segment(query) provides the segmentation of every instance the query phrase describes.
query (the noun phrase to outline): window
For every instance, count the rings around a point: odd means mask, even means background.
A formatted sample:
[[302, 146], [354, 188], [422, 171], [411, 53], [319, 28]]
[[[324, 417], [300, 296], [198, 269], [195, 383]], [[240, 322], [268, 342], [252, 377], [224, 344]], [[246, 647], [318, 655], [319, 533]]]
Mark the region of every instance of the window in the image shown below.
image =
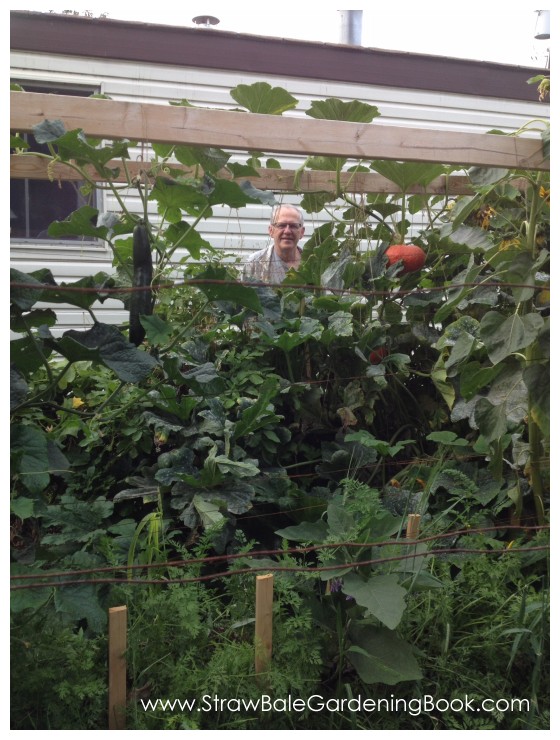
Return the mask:
[[[47, 231], [48, 227], [54, 220], [63, 220], [75, 210], [85, 205], [95, 206], [95, 194], [84, 196], [81, 191], [82, 182], [52, 182], [48, 180], [26, 179], [10, 179], [10, 235], [13, 240], [50, 240]], [[26, 92], [45, 92], [59, 94], [88, 96], [93, 93], [94, 89], [29, 85], [23, 81], [21, 85]], [[26, 140], [30, 143], [30, 150], [48, 153], [48, 146], [36, 144], [32, 135], [26, 136]], [[64, 241], [77, 241], [80, 237], [65, 237]]]

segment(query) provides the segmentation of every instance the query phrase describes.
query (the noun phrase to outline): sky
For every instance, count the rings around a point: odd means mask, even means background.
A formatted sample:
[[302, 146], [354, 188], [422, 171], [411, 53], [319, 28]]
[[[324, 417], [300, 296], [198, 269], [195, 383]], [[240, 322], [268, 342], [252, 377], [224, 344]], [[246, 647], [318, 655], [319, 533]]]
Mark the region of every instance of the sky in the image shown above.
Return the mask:
[[366, 47], [440, 55], [533, 67], [545, 67], [551, 41], [534, 40], [539, 7], [526, 0], [510, 0], [503, 2], [428, 3], [396, 0], [392, 2], [325, 0], [274, 3], [262, 2], [197, 0], [193, 2], [171, 2], [145, 3], [141, 2], [83, 3], [66, 0], [66, 4], [58, 5], [48, 0], [21, 5], [18, 9], [61, 12], [69, 8], [81, 14], [88, 12], [97, 17], [104, 14], [111, 19], [194, 27], [193, 18], [202, 15], [213, 15], [221, 20], [215, 28], [228, 31], [286, 38], [295, 38], [330, 43], [340, 43], [341, 18], [340, 9], [362, 10], [362, 45]]

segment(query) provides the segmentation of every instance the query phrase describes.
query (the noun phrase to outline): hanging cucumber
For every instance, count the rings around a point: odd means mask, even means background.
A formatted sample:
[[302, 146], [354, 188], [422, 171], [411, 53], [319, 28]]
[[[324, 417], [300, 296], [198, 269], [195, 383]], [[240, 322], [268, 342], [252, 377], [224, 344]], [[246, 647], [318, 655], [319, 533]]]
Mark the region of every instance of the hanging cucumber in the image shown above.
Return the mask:
[[[133, 236], [133, 288], [150, 288], [153, 275], [152, 254], [148, 231], [144, 224], [138, 224], [134, 227]], [[129, 333], [129, 341], [137, 347], [142, 342], [145, 336], [145, 330], [140, 321], [140, 315], [152, 315], [152, 299], [151, 290], [136, 290], [131, 293], [130, 304]]]

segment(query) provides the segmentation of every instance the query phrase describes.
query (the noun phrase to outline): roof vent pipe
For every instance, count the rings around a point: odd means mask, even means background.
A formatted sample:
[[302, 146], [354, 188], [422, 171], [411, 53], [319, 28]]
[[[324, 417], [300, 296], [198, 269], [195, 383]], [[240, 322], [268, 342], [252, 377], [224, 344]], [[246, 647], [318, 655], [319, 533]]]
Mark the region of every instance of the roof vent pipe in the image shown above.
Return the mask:
[[203, 27], [208, 28], [219, 23], [219, 19], [217, 17], [209, 15], [200, 15], [192, 18], [192, 22], [196, 24], [199, 27]]
[[360, 46], [362, 42], [362, 20], [363, 10], [340, 10], [339, 12], [341, 16], [340, 39], [340, 43], [350, 45]]
[[546, 39], [550, 39], [550, 10], [536, 10], [537, 18], [534, 38], [540, 40]]

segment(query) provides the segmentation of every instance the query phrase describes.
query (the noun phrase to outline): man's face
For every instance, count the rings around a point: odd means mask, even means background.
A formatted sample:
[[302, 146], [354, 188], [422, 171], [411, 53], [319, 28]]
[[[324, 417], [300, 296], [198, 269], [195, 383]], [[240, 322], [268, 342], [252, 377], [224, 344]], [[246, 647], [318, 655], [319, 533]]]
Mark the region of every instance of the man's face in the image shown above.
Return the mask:
[[301, 223], [299, 213], [295, 210], [289, 207], [282, 207], [276, 212], [275, 224], [269, 224], [269, 233], [273, 240], [276, 253], [280, 255], [284, 254], [295, 249], [305, 230]]

